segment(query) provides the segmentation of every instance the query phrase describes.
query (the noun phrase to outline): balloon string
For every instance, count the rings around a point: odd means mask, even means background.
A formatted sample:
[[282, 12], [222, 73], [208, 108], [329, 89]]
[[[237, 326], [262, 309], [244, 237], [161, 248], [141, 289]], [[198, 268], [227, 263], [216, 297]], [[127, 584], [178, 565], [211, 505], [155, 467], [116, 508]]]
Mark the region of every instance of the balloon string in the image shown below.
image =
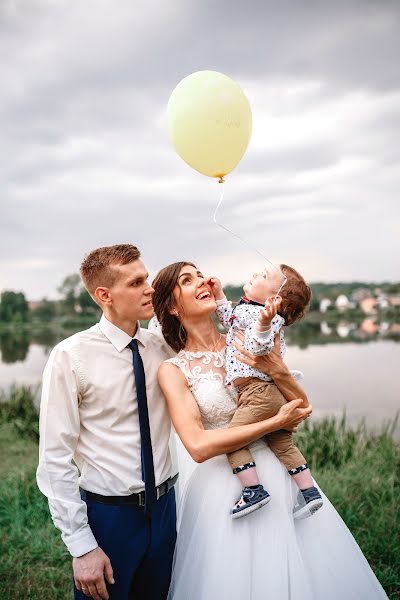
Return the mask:
[[275, 269], [280, 273], [283, 278], [283, 282], [279, 288], [276, 294], [275, 298], [278, 296], [281, 290], [287, 281], [287, 277], [281, 271], [278, 266], [273, 263], [266, 257], [256, 247], [251, 244], [244, 238], [227, 227], [222, 223], [218, 221], [217, 215], [220, 208], [224, 199], [225, 187], [223, 179], [222, 181], [218, 182], [222, 184], [221, 194], [216, 208], [213, 215], [213, 219], [214, 223], [239, 240], [260, 256], [266, 261]]

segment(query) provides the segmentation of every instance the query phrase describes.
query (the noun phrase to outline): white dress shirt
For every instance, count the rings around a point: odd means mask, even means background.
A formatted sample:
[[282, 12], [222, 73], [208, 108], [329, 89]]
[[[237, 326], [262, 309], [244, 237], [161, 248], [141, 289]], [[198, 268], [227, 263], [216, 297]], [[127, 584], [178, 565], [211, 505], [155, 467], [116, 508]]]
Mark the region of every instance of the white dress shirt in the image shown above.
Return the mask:
[[[40, 443], [37, 481], [40, 489], [48, 498], [52, 518], [72, 556], [81, 556], [98, 546], [88, 523], [86, 505], [80, 498], [79, 487], [99, 494], [123, 496], [144, 490], [141, 468], [141, 445], [136, 392], [131, 348], [126, 348], [132, 338], [103, 316], [99, 323], [60, 342], [51, 353], [44, 372], [40, 416]], [[161, 337], [140, 328], [139, 324], [134, 339], [138, 340], [140, 353], [144, 364], [156, 484], [159, 485], [171, 476], [171, 461], [169, 447], [171, 425], [165, 401], [157, 381], [157, 372], [161, 362], [172, 355]]]

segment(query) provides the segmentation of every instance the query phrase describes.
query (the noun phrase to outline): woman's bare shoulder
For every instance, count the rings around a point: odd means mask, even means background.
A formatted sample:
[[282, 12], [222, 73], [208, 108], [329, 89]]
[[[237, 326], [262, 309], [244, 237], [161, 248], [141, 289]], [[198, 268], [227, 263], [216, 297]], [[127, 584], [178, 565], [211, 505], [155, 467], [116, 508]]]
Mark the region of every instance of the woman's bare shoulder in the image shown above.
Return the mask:
[[165, 381], [163, 382], [171, 381], [171, 377], [174, 382], [179, 381], [186, 381], [185, 377], [176, 361], [174, 359], [170, 359], [163, 362], [160, 366], [158, 370], [158, 377], [159, 381]]

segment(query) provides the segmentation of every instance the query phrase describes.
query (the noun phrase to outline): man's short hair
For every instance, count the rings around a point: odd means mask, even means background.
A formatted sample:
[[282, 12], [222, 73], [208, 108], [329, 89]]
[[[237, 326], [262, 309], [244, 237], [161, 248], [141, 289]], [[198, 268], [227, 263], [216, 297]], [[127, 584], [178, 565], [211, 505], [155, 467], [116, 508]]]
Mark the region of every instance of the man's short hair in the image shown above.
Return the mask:
[[141, 255], [137, 247], [130, 244], [120, 244], [111, 246], [101, 247], [91, 251], [83, 260], [80, 267], [80, 274], [84, 285], [89, 294], [95, 299], [94, 293], [97, 287], [111, 287], [115, 282], [118, 276], [118, 270], [112, 268], [113, 266], [124, 265], [139, 259]]

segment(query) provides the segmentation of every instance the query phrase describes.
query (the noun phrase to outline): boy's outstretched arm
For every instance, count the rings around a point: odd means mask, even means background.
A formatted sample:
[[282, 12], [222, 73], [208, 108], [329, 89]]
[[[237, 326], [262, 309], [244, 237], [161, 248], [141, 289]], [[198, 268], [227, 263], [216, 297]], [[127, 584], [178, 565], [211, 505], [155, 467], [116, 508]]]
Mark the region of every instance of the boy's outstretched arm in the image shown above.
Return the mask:
[[266, 300], [264, 308], [261, 309], [257, 321], [250, 327], [246, 330], [244, 347], [251, 353], [257, 356], [267, 354], [273, 351], [275, 337], [280, 336], [280, 332], [285, 320], [277, 313], [281, 303], [281, 297], [275, 298], [271, 297]]

